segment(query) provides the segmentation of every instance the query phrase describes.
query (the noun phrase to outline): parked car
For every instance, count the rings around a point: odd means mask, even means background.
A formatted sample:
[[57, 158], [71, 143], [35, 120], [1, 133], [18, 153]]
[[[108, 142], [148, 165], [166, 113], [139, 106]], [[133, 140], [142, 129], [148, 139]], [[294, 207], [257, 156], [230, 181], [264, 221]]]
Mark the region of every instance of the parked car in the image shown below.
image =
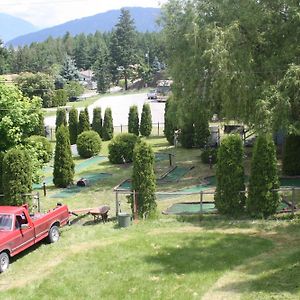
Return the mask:
[[155, 90], [150, 90], [147, 94], [147, 98], [150, 99], [157, 99], [157, 91]]
[[29, 215], [28, 206], [26, 205], [20, 207], [8, 206], [0, 206], [0, 273], [4, 272], [9, 266], [10, 258], [45, 238], [51, 243], [57, 242], [60, 236], [59, 227], [67, 224], [69, 220], [69, 211], [67, 206], [65, 205], [58, 204], [55, 208], [44, 214], [38, 213], [34, 215]]
[[79, 100], [79, 97], [75, 96], [71, 96], [70, 98], [69, 96], [69, 102], [75, 102]]

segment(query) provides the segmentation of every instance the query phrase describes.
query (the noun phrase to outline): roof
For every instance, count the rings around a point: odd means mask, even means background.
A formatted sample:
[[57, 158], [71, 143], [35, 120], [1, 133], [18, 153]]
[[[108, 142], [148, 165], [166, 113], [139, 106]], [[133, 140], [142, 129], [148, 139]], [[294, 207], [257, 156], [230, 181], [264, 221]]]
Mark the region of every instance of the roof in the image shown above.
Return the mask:
[[0, 206], [0, 215], [1, 213], [12, 214], [16, 214], [22, 212], [24, 209], [24, 207], [8, 206]]

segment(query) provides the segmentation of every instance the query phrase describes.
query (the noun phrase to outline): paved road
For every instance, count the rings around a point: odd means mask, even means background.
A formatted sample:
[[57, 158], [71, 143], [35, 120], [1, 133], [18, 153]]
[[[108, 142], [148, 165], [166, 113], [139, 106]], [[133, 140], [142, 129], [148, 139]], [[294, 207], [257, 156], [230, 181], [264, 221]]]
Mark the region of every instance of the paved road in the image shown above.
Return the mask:
[[[165, 103], [160, 103], [154, 100], [148, 100], [146, 94], [147, 93], [138, 93], [140, 94], [135, 94], [112, 96], [105, 96], [98, 100], [88, 107], [90, 118], [90, 122], [92, 122], [92, 116], [94, 107], [101, 107], [102, 111], [102, 116], [104, 116], [104, 112], [107, 107], [111, 107], [112, 113], [114, 126], [127, 125], [128, 121], [128, 115], [130, 106], [137, 105], [138, 107], [139, 114], [141, 114], [143, 105], [146, 101], [150, 104], [152, 116], [152, 123], [158, 123], [156, 122], [163, 123], [164, 121], [164, 113]], [[45, 125], [49, 125], [51, 127], [55, 127], [55, 116], [50, 117], [45, 117]]]

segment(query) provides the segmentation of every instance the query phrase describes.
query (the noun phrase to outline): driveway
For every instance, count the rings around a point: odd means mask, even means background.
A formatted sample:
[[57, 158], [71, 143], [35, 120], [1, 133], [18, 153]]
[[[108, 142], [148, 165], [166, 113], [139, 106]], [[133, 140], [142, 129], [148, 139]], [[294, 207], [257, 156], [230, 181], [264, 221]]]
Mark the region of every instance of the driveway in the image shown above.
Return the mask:
[[[164, 123], [164, 113], [165, 103], [160, 103], [154, 100], [147, 100], [147, 93], [136, 93], [138, 94], [133, 94], [113, 96], [109, 95], [101, 98], [88, 107], [90, 118], [90, 123], [92, 122], [93, 110], [96, 107], [101, 107], [102, 113], [102, 117], [104, 117], [104, 112], [107, 107], [110, 107], [112, 111], [113, 122], [114, 126], [127, 125], [128, 123], [128, 115], [130, 106], [137, 105], [140, 116], [141, 115], [143, 104], [147, 101], [150, 105], [152, 116], [152, 123]], [[55, 127], [55, 116], [50, 117], [45, 117], [45, 125], [49, 125], [51, 127]], [[82, 107], [78, 110], [83, 109]]]

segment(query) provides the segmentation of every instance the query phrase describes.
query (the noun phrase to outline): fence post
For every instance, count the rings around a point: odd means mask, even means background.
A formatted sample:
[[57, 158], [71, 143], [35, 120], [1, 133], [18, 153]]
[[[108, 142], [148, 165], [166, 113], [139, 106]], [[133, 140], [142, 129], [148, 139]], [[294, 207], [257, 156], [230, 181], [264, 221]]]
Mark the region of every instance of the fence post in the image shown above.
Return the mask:
[[203, 212], [203, 191], [201, 191], [200, 194], [200, 213], [202, 216]]
[[160, 135], [160, 126], [159, 125], [160, 125], [158, 121], [158, 135], [159, 137]]
[[40, 201], [39, 192], [37, 192], [37, 206], [39, 214], [41, 210], [40, 207]]
[[122, 132], [122, 123], [121, 125], [121, 134]]
[[118, 217], [119, 209], [119, 202], [118, 195], [118, 191], [116, 191], [116, 197], [115, 201], [116, 211], [116, 219]]
[[294, 216], [295, 204], [295, 187], [292, 187], [292, 216]]
[[138, 220], [138, 212], [137, 201], [137, 197], [135, 189], [133, 192], [133, 198], [134, 204], [133, 202], [134, 212], [134, 220]]

